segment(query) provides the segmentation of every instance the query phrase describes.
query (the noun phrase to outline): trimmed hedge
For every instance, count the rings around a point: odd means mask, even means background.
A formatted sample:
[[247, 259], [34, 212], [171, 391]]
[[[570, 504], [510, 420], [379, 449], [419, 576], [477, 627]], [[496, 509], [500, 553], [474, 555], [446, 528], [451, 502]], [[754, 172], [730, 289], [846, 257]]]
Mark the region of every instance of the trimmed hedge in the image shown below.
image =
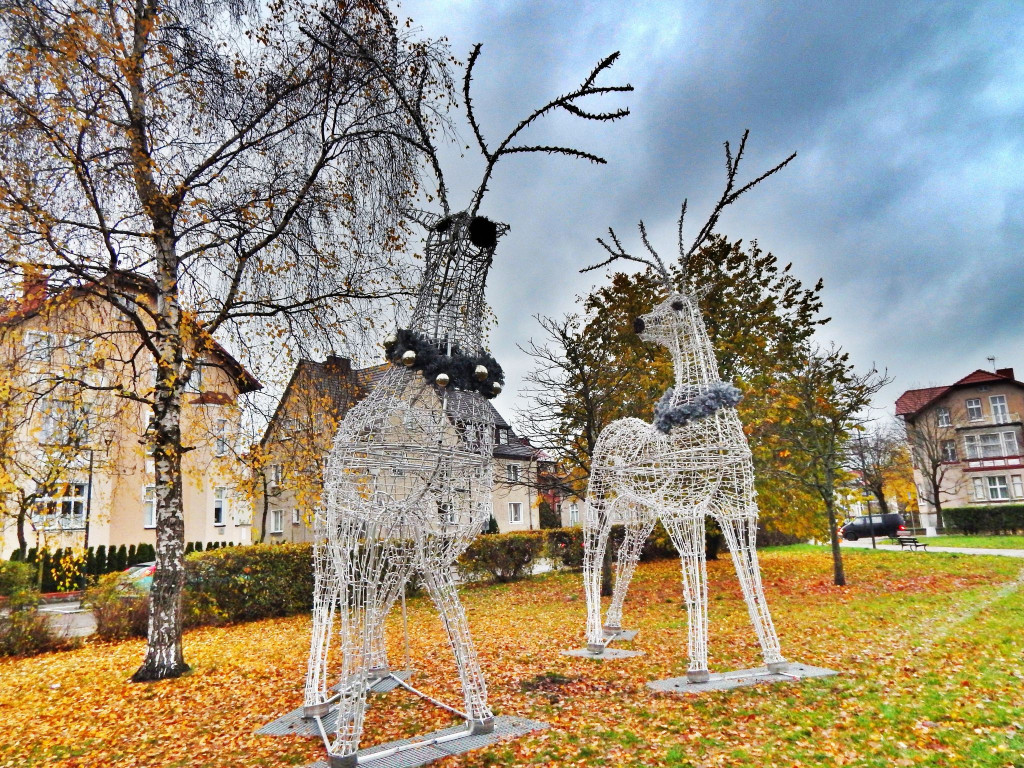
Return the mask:
[[313, 590], [312, 546], [308, 544], [259, 544], [241, 547], [224, 547], [204, 552], [195, 552], [186, 557], [186, 620], [191, 625], [232, 622], [286, 616], [311, 610]]
[[531, 572], [533, 563], [545, 550], [546, 537], [544, 533], [538, 532], [520, 532], [480, 536], [473, 541], [457, 561], [459, 571], [465, 577], [484, 576], [489, 575], [499, 582], [505, 583], [523, 578]]
[[1024, 504], [1000, 504], [998, 505], [983, 505], [967, 507], [955, 507], [943, 509], [942, 513], [945, 526], [967, 535], [981, 533], [1008, 534], [1024, 530]]

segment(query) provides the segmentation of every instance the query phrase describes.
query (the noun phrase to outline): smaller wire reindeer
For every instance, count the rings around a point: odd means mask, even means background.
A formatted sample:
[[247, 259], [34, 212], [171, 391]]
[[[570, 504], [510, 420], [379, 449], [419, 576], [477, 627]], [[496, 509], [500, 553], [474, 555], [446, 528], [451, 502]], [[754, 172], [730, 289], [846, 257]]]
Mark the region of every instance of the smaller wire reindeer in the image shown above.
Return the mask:
[[[639, 225], [641, 240], [650, 257], [628, 255], [612, 228], [609, 242], [597, 239], [611, 257], [582, 271], [597, 269], [621, 258], [651, 267], [662, 279], [668, 295], [654, 310], [636, 320], [635, 329], [645, 341], [660, 343], [671, 352], [675, 382], [655, 406], [653, 424], [634, 418], [619, 419], [604, 428], [594, 448], [585, 519], [584, 579], [587, 604], [587, 651], [602, 654], [607, 644], [620, 631], [624, 600], [644, 543], [660, 517], [680, 555], [684, 595], [688, 612], [688, 683], [708, 682], [707, 577], [705, 555], [705, 517], [712, 516], [722, 529], [738, 575], [751, 620], [770, 672], [781, 672], [787, 668], [764, 596], [755, 544], [758, 518], [751, 453], [735, 407], [741, 397], [738, 389], [720, 379], [715, 353], [699, 307], [699, 290], [678, 292], [664, 263], [650, 243], [643, 221]], [[683, 241], [684, 201], [678, 227], [680, 266], [679, 285], [686, 286], [688, 261], [711, 234], [723, 209], [751, 188], [789, 163], [796, 154], [736, 190], [736, 175], [750, 131], [746, 131], [734, 158], [726, 141], [727, 187], [689, 249]], [[601, 567], [613, 523], [625, 524], [625, 537], [618, 554], [616, 585], [604, 624], [601, 620]]]

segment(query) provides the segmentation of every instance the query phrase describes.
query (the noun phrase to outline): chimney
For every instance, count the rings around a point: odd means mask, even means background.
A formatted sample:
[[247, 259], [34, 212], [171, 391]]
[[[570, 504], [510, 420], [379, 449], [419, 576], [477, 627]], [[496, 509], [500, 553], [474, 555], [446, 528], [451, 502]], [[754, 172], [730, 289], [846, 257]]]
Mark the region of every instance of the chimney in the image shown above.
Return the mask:
[[22, 267], [23, 274], [22, 285], [22, 299], [28, 301], [45, 299], [47, 292], [47, 287], [48, 277], [41, 265], [31, 264], [24, 264]]
[[1014, 368], [1001, 368], [996, 370], [996, 374], [1010, 379], [1014, 379]]

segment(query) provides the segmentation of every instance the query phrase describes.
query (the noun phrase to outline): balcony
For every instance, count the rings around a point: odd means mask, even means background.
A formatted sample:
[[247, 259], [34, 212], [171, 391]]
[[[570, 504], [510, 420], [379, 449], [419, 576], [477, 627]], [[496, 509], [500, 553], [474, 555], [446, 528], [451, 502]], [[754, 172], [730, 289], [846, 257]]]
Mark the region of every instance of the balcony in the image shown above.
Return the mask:
[[999, 426], [1015, 424], [1021, 424], [1021, 417], [1019, 413], [1007, 413], [997, 415], [987, 414], [980, 418], [968, 420], [957, 424], [955, 428], [959, 430], [982, 428], [990, 428], [994, 426]]

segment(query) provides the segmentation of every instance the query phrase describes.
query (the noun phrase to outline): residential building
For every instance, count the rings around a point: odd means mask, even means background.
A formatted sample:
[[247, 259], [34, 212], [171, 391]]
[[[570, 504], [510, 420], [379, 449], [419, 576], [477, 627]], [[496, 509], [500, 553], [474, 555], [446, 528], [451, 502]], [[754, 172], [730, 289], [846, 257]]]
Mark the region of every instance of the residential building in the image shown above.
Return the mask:
[[[18, 547], [19, 521], [27, 546], [55, 548], [155, 544], [156, 504], [153, 461], [144, 439], [152, 409], [142, 400], [150, 394], [155, 381], [155, 365], [129, 321], [109, 303], [97, 297], [95, 284], [49, 294], [45, 282], [26, 280], [22, 295], [0, 309], [0, 490], [0, 555], [7, 557]], [[240, 394], [258, 389], [261, 384], [221, 347], [214, 343], [191, 377], [183, 403], [182, 422], [183, 443], [190, 448], [183, 458], [183, 503], [186, 541], [249, 543], [251, 526], [251, 502], [236, 497], [234, 487], [244, 469], [234, 454], [233, 436], [237, 433]], [[127, 283], [142, 301], [156, 299], [150, 279], [123, 273], [107, 278]]]
[[949, 385], [909, 390], [896, 400], [896, 414], [905, 421], [924, 527], [933, 528], [939, 525], [935, 508], [983, 504], [1024, 503], [1024, 440], [1021, 417], [1024, 412], [1024, 383], [1015, 379], [1012, 367], [993, 371], [977, 370]]
[[[311, 526], [314, 512], [320, 502], [324, 463], [339, 424], [347, 411], [366, 396], [379, 381], [390, 364], [355, 370], [347, 358], [329, 357], [323, 362], [304, 360], [299, 361], [260, 443], [265, 456], [266, 492], [257, 498], [254, 516], [254, 540], [281, 542], [311, 541], [313, 537]], [[537, 497], [537, 451], [515, 433], [510, 425], [491, 404], [495, 425], [493, 515], [501, 532], [539, 529]], [[449, 416], [457, 420], [463, 395], [454, 390], [448, 393]]]

